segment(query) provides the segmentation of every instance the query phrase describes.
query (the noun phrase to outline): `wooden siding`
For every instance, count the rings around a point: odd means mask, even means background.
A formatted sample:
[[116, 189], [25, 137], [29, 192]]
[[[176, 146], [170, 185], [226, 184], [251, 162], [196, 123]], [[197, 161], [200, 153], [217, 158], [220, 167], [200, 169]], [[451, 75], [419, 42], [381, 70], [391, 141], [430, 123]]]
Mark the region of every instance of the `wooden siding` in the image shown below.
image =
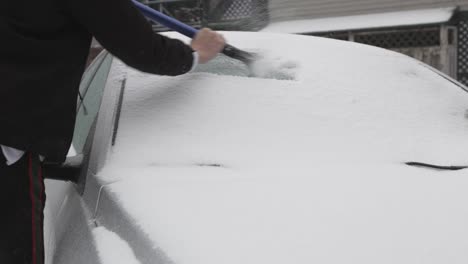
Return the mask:
[[300, 19], [342, 16], [364, 14], [387, 12], [420, 9], [444, 7], [468, 7], [468, 0], [270, 0], [269, 5], [271, 20], [273, 22], [296, 19]]

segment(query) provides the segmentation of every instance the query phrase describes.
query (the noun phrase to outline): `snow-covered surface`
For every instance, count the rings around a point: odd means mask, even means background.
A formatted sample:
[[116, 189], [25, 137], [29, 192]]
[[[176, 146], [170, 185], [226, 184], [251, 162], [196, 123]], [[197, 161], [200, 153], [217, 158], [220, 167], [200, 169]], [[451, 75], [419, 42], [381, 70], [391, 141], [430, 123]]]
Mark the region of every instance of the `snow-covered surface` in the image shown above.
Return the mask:
[[107, 187], [157, 246], [178, 264], [370, 263], [468, 263], [468, 175], [466, 171], [446, 172], [409, 167], [404, 162], [415, 161], [447, 165], [468, 164], [468, 94], [414, 60], [393, 52], [357, 44], [304, 36], [252, 33], [226, 33], [229, 42], [244, 49], [261, 50], [267, 61], [284, 61], [276, 64], [263, 63], [264, 72], [294, 72], [294, 80], [280, 80], [219, 75], [199, 72], [173, 78], [152, 76], [129, 71], [117, 140], [107, 164], [98, 176], [102, 183], [112, 183]]
[[75, 149], [73, 145], [71, 145], [69, 150], [67, 154], [67, 157], [73, 157], [77, 155], [76, 149]]
[[65, 182], [53, 180], [46, 180], [45, 183], [47, 200], [44, 212], [44, 230], [45, 264], [72, 264], [97, 263], [97, 255], [91, 234], [89, 217], [89, 213], [87, 212], [82, 200], [76, 189], [75, 185], [69, 182]]
[[404, 11], [372, 14], [337, 17], [286, 21], [273, 23], [262, 30], [265, 32], [292, 33], [311, 33], [335, 31], [379, 28], [399, 26], [407, 26], [443, 23], [449, 21], [453, 15], [455, 8], [439, 8], [437, 9], [431, 9]]
[[95, 239], [98, 252], [102, 264], [140, 264], [127, 242], [122, 239], [116, 234], [110, 231], [103, 227], [98, 227], [93, 230], [94, 239]]
[[44, 234], [45, 256], [45, 263], [49, 264], [53, 263], [53, 258], [56, 248], [57, 242], [56, 240], [57, 236], [56, 232], [57, 228], [61, 223], [58, 221], [60, 212], [63, 208], [64, 200], [67, 199], [69, 190], [71, 184], [69, 183], [62, 182], [50, 180], [46, 180], [45, 183], [47, 201], [44, 210]]
[[[91, 231], [92, 227], [91, 215], [82, 198], [76, 189], [75, 184], [56, 181], [46, 181], [47, 201], [45, 220], [49, 224], [51, 237], [47, 238], [47, 233], [46, 236], [46, 263], [61, 264], [67, 264], [100, 263]], [[51, 209], [49, 212], [47, 206]]]

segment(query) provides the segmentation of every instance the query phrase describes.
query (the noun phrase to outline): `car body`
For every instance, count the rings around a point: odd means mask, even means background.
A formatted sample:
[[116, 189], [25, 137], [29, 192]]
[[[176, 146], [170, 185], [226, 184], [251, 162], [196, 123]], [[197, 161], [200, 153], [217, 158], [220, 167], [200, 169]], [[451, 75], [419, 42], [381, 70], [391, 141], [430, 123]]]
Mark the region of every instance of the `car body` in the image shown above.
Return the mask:
[[[153, 76], [135, 71], [105, 53], [98, 57], [85, 76], [73, 146], [82, 166], [77, 185], [48, 182], [57, 202], [48, 208], [50, 231], [50, 258], [57, 263], [93, 263], [115, 257], [123, 263], [347, 263], [466, 263], [468, 259], [468, 211], [466, 207], [468, 180], [464, 167], [468, 162], [468, 122], [467, 118], [468, 96], [464, 87], [443, 74], [404, 55], [364, 45], [314, 37], [279, 34], [225, 32], [229, 42], [240, 48], [260, 53], [263, 57], [250, 68], [222, 57], [185, 75], [177, 77]], [[116, 242], [116, 248], [109, 247], [110, 240]]]

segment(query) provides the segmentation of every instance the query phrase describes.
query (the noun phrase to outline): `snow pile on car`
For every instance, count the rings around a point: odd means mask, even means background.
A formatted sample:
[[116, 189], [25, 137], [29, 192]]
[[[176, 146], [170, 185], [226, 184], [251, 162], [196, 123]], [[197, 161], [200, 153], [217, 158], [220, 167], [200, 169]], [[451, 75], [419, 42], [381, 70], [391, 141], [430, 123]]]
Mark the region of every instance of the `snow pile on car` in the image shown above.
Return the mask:
[[107, 187], [135, 221], [174, 262], [182, 264], [249, 263], [464, 263], [468, 261], [468, 210], [466, 206], [468, 182], [465, 171], [444, 172], [408, 167], [403, 162], [415, 161], [445, 165], [468, 164], [468, 122], [466, 115], [468, 96], [462, 89], [416, 61], [396, 53], [362, 45], [312, 37], [274, 34], [244, 33], [225, 33], [230, 43], [243, 49], [258, 50], [287, 62], [284, 71], [294, 74], [294, 80], [282, 80], [233, 76], [203, 72], [197, 72], [178, 77], [157, 77], [135, 72], [129, 73], [117, 139], [107, 165], [98, 176], [103, 183], [114, 182]]

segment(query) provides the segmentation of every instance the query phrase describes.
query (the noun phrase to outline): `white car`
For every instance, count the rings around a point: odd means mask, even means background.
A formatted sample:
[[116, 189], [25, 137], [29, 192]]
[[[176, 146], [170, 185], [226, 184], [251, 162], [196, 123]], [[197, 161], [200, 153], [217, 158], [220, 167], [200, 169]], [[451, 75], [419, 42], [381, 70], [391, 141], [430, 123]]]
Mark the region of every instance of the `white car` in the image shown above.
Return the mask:
[[[78, 161], [82, 169], [75, 185], [48, 181], [49, 202], [47, 212], [48, 259], [54, 263], [165, 263], [188, 264], [381, 263], [468, 263], [468, 173], [468, 95], [465, 87], [434, 69], [404, 55], [364, 45], [308, 36], [232, 32], [224, 35], [234, 46], [261, 54], [262, 58], [250, 68], [221, 56], [210, 64], [198, 67], [194, 72], [178, 77], [153, 76], [135, 71], [108, 54], [102, 53], [86, 73], [81, 90], [84, 99], [80, 106], [73, 145], [77, 154], [68, 161]], [[69, 166], [57, 169], [55, 178], [73, 178], [73, 169]]]

